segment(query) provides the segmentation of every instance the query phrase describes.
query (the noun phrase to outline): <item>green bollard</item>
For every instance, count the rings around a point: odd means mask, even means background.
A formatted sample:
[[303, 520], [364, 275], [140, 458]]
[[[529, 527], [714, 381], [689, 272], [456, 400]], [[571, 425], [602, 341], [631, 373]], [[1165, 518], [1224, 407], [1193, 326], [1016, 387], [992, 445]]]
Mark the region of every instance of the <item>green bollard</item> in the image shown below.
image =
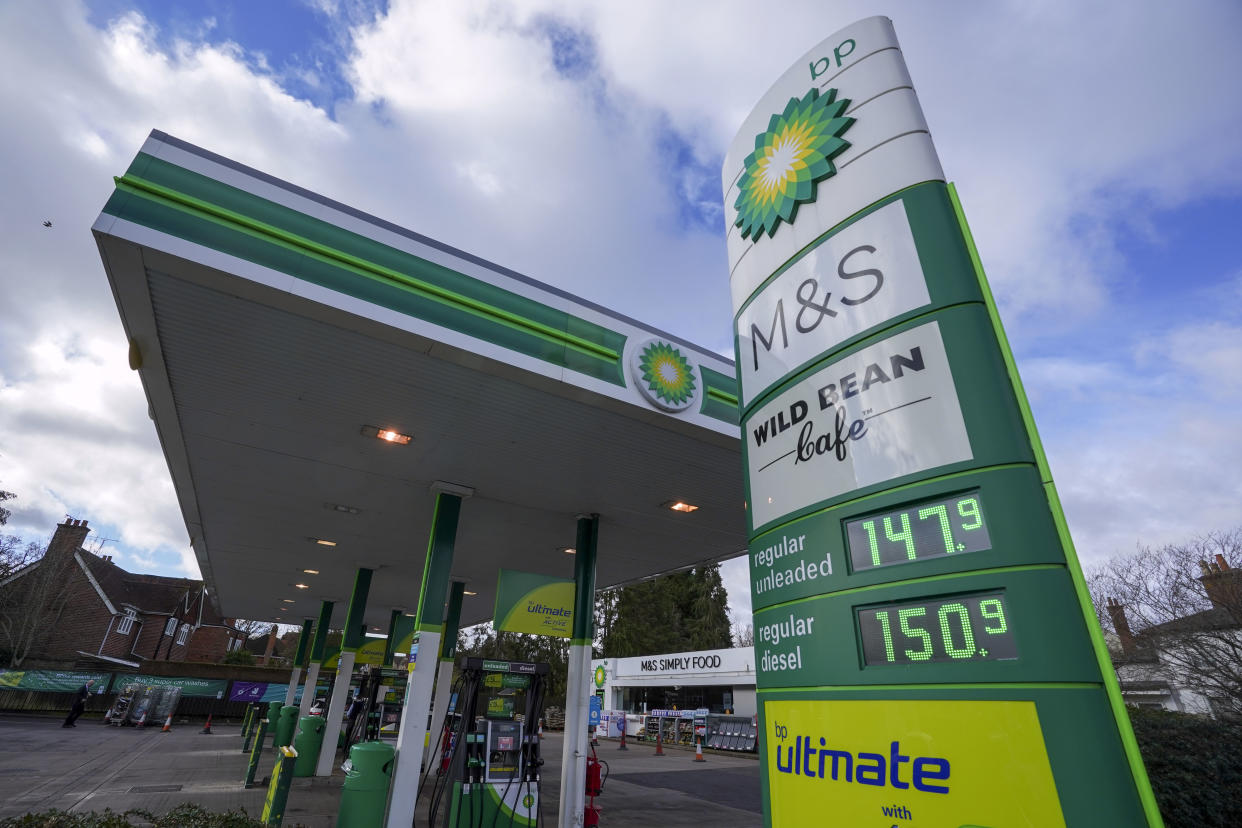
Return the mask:
[[337, 823], [338, 828], [382, 828], [396, 750], [387, 743], [375, 741], [358, 743], [351, 748], [349, 759], [352, 766], [347, 773], [343, 785]]
[[267, 719], [260, 719], [258, 724], [255, 741], [250, 754], [245, 782], [245, 787], [249, 788], [253, 786], [260, 758], [262, 754], [263, 744], [268, 724]]
[[[258, 723], [260, 719], [260, 706], [256, 704], [251, 706], [249, 713], [249, 723], [243, 734], [243, 740], [242, 753], [251, 753], [252, 741], [258, 729]], [[262, 740], [260, 737], [260, 744]]]
[[308, 716], [300, 719], [298, 732], [294, 739], [293, 746], [297, 756], [294, 766], [293, 777], [310, 777], [314, 774], [326, 727], [326, 721], [320, 716]]
[[279, 718], [275, 725], [274, 732], [274, 748], [278, 750], [283, 747], [291, 745], [296, 727], [299, 708], [295, 706], [282, 706]]
[[282, 824], [293, 774], [293, 766], [298, 754], [291, 747], [284, 746], [278, 749], [278, 758], [270, 779], [267, 796], [259, 819], [264, 825], [279, 828]]
[[253, 705], [247, 705], [245, 711], [242, 724], [241, 735], [244, 741], [249, 732], [253, 714]]

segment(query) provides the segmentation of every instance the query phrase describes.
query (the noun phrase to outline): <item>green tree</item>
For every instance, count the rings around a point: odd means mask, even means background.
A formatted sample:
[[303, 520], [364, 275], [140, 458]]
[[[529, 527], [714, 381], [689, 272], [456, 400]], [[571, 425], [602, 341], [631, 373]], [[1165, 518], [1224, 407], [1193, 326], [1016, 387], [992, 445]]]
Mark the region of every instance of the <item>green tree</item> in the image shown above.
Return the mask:
[[600, 634], [601, 654], [610, 657], [625, 657], [692, 650], [724, 648], [733, 645], [727, 609], [727, 594], [716, 564], [667, 575], [621, 588], [615, 599], [605, 606], [603, 614], [608, 615], [611, 623]]
[[15, 494], [8, 491], [0, 490], [0, 525], [6, 524], [8, 519], [11, 515], [11, 511], [2, 505], [4, 502], [16, 498]]

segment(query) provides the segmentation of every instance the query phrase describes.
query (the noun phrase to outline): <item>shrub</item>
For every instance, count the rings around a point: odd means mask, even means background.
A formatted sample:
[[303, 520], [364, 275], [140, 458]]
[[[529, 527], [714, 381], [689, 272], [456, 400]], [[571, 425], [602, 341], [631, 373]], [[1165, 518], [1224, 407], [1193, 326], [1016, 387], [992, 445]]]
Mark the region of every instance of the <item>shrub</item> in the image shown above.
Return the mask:
[[0, 819], [0, 828], [133, 828], [137, 826], [150, 826], [154, 828], [263, 828], [264, 823], [250, 817], [244, 810], [219, 813], [210, 812], [197, 805], [188, 803], [180, 805], [160, 816], [137, 808], [119, 814], [107, 809], [103, 812], [71, 813], [57, 810]]
[[1242, 728], [1239, 724], [1198, 716], [1152, 709], [1130, 708], [1130, 717], [1155, 795], [1167, 828], [1232, 828], [1238, 824], [1237, 806], [1242, 800]]
[[220, 662], [227, 665], [255, 665], [255, 657], [250, 651], [243, 649], [238, 649], [226, 654]]

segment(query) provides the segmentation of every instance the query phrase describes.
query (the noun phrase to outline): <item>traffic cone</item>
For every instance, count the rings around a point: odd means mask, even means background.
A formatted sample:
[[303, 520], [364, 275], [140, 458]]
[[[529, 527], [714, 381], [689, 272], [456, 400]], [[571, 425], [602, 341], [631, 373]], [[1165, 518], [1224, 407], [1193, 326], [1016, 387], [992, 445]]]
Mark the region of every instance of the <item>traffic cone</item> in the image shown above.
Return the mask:
[[135, 728], [145, 728], [147, 715], [144, 710], [139, 720], [135, 724]]
[[212, 735], [211, 725], [211, 721], [212, 717], [210, 712], [204, 728], [200, 733], [205, 734]]
[[695, 757], [693, 761], [698, 762], [705, 762], [702, 750], [702, 743], [701, 739], [696, 739], [696, 753]]
[[171, 727], [172, 717], [171, 712], [167, 717], [161, 732], [168, 733], [166, 732], [171, 732]]

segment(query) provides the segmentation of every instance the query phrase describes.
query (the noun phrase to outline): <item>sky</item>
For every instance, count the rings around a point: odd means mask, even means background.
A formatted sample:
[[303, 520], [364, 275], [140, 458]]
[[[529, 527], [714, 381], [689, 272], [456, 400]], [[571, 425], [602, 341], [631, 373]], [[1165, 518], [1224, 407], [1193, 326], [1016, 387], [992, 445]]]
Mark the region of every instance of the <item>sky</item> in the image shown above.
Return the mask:
[[[1242, 232], [1242, 50], [1242, 4], [1228, 0], [1059, 2], [676, 2], [281, 0], [3, 0], [0, 11], [0, 489], [17, 493], [5, 531], [42, 541], [66, 515], [91, 520], [92, 542], [128, 569], [174, 575], [198, 574], [137, 374], [127, 368], [125, 336], [89, 229], [120, 175], [153, 127], [490, 260], [732, 357], [732, 339], [720, 177], [723, 154], [746, 114], [791, 62], [834, 31], [873, 13], [892, 17], [946, 174], [956, 181], [1026, 387], [1080, 556], [1088, 567], [1112, 556], [1242, 524]], [[749, 617], [747, 569], [737, 561], [723, 567], [735, 616]]]

